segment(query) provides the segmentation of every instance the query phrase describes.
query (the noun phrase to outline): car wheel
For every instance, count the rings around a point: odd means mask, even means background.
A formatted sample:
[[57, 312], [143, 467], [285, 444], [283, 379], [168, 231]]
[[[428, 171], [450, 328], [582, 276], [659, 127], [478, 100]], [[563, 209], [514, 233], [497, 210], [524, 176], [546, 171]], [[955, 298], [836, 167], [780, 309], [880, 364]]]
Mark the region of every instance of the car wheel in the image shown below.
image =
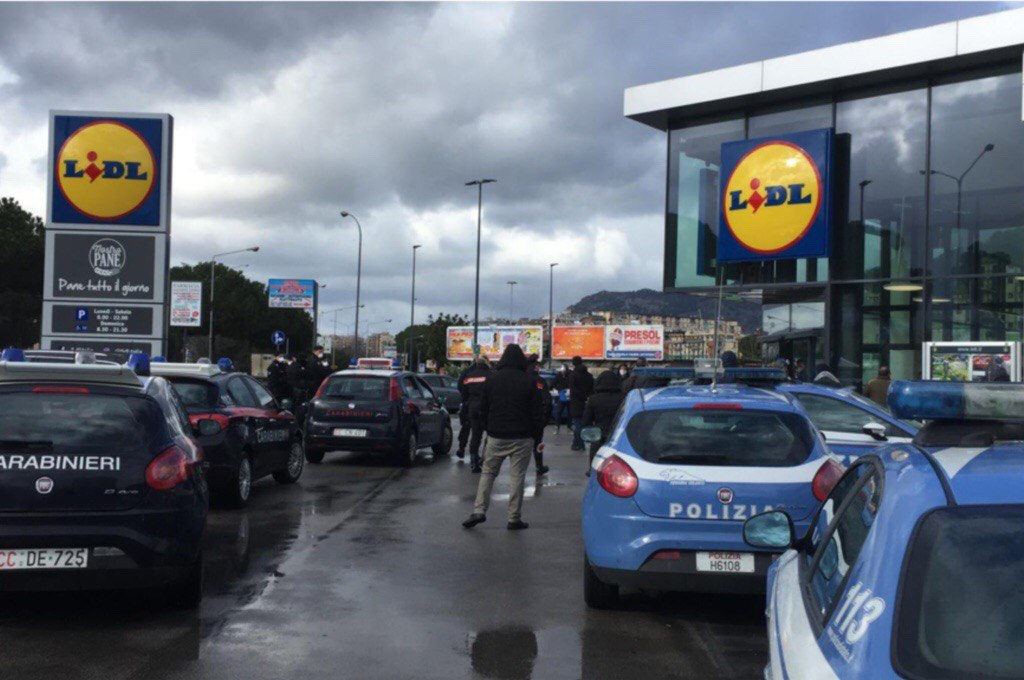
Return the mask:
[[187, 577], [181, 582], [168, 587], [166, 591], [168, 602], [173, 608], [188, 609], [196, 609], [201, 602], [203, 595], [204, 571], [202, 551], [200, 552], [191, 568]]
[[273, 476], [276, 481], [281, 484], [292, 484], [298, 481], [301, 476], [304, 469], [305, 459], [302, 443], [298, 441], [293, 441], [290, 447], [289, 454], [285, 468], [274, 472]]
[[615, 607], [618, 602], [619, 589], [617, 585], [608, 584], [601, 581], [593, 570], [586, 555], [584, 555], [584, 598], [588, 607], [596, 609], [610, 609]]
[[405, 445], [400, 445], [394, 452], [394, 456], [396, 464], [401, 467], [411, 467], [415, 461], [418, 448], [418, 444], [417, 439], [414, 433], [409, 433], [403, 444]]
[[453, 444], [453, 432], [450, 424], [445, 424], [440, 442], [432, 447], [432, 451], [435, 457], [440, 457], [449, 455]]
[[250, 497], [253, 480], [253, 470], [251, 460], [247, 452], [243, 452], [236, 465], [232, 479], [224, 489], [224, 499], [228, 506], [236, 508], [241, 508], [247, 505]]
[[321, 450], [315, 450], [305, 447], [305, 457], [306, 461], [312, 464], [321, 464], [325, 456], [325, 452]]

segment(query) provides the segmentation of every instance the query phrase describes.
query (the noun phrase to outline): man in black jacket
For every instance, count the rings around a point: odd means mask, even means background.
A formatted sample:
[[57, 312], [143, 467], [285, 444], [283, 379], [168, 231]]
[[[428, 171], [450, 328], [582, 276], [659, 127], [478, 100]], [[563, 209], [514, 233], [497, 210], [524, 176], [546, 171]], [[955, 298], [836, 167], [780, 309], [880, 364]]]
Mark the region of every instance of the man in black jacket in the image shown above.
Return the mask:
[[478, 474], [481, 470], [479, 451], [484, 429], [484, 423], [480, 410], [486, 382], [491, 373], [487, 358], [480, 357], [460, 375], [458, 388], [462, 399], [462, 406], [460, 412], [460, 429], [456, 457], [464, 458], [467, 441], [469, 444], [471, 471]]
[[542, 423], [534, 437], [534, 448], [533, 453], [535, 464], [536, 474], [540, 476], [549, 472], [549, 467], [544, 464], [543, 460], [544, 444], [543, 440], [546, 426], [550, 419], [552, 411], [552, 399], [547, 381], [540, 373], [540, 359], [538, 354], [531, 354], [528, 358], [528, 366], [527, 370], [529, 377], [534, 380], [537, 389], [542, 393], [543, 406]]
[[584, 444], [581, 437], [582, 421], [583, 414], [587, 400], [593, 391], [594, 385], [594, 379], [583, 362], [581, 356], [574, 356], [572, 362], [574, 367], [570, 376], [570, 414], [573, 426], [573, 432], [572, 451], [584, 451]]
[[645, 376], [641, 373], [637, 372], [637, 368], [645, 368], [647, 365], [647, 360], [641, 356], [636, 362], [634, 369], [624, 380], [622, 384], [622, 393], [627, 394], [634, 389], [640, 389], [644, 387]]
[[607, 370], [597, 378], [594, 392], [587, 401], [583, 416], [582, 427], [598, 426], [601, 431], [601, 441], [592, 443], [590, 447], [589, 459], [591, 464], [597, 451], [610, 435], [613, 421], [625, 397], [620, 376], [615, 370]]
[[525, 476], [533, 449], [535, 433], [543, 424], [543, 407], [542, 394], [526, 370], [527, 360], [520, 346], [511, 343], [506, 348], [496, 370], [485, 382], [481, 410], [488, 436], [483, 463], [483, 472], [480, 479], [473, 513], [463, 524], [467, 529], [485, 521], [495, 478], [499, 473], [504, 459], [509, 457], [511, 482], [507, 529], [518, 530], [529, 528], [521, 518]]
[[288, 385], [286, 374], [287, 366], [283, 353], [278, 352], [275, 356], [274, 360], [267, 369], [267, 385], [271, 393], [279, 402], [287, 398], [291, 399], [291, 391]]

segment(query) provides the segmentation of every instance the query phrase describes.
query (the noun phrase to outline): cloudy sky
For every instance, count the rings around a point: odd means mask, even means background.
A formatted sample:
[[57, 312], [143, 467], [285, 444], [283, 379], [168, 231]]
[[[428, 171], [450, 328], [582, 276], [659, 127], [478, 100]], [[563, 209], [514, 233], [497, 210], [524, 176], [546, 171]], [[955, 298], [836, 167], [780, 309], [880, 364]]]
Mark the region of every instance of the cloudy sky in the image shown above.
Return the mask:
[[259, 244], [261, 252], [232, 259], [250, 278], [311, 277], [325, 283], [322, 310], [354, 304], [356, 227], [337, 215], [343, 209], [358, 215], [364, 227], [363, 322], [390, 320], [393, 331], [407, 324], [412, 243], [423, 244], [418, 258], [417, 313], [472, 312], [477, 193], [464, 182], [482, 176], [500, 180], [485, 188], [481, 299], [481, 315], [508, 315], [508, 280], [516, 279], [516, 315], [546, 312], [548, 263], [557, 261], [556, 307], [564, 307], [590, 292], [661, 286], [665, 136], [621, 116], [625, 87], [1001, 10], [1006, 3], [506, 4], [0, 4], [0, 196], [13, 196], [34, 213], [44, 214], [47, 115], [49, 108], [170, 112], [175, 119], [172, 263], [195, 262], [225, 250]]

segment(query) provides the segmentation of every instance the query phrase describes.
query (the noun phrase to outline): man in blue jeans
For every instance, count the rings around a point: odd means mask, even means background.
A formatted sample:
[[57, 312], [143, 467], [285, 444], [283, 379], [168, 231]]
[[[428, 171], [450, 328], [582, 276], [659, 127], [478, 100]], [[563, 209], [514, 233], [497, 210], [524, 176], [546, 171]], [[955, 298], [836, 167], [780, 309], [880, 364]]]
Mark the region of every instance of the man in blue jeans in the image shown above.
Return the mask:
[[571, 424], [571, 418], [569, 412], [569, 379], [570, 375], [566, 366], [562, 365], [555, 377], [553, 382], [554, 414], [554, 419], [556, 427], [556, 434], [559, 433], [562, 424]]
[[594, 379], [580, 356], [574, 356], [572, 362], [574, 367], [570, 375], [570, 383], [569, 404], [573, 427], [573, 434], [572, 451], [583, 451], [585, 447], [581, 437], [582, 423], [586, 402], [594, 388]]

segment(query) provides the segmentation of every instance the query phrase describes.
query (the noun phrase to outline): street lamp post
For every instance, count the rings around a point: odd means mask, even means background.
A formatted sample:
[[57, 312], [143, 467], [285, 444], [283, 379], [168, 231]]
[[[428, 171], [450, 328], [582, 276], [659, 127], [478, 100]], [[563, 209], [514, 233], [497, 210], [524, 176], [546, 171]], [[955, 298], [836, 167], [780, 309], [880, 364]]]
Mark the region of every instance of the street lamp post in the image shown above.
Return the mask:
[[347, 211], [340, 211], [341, 218], [350, 217], [356, 222], [359, 236], [358, 241], [357, 274], [356, 302], [355, 313], [355, 324], [354, 351], [358, 356], [359, 350], [359, 310], [361, 307], [360, 303], [361, 279], [362, 240], [363, 240], [361, 225], [357, 217]]
[[314, 348], [317, 344], [319, 333], [319, 318], [320, 290], [328, 288], [327, 284], [320, 284], [315, 281], [315, 288], [314, 311], [313, 317], [314, 323], [314, 331], [312, 340]]
[[510, 311], [509, 320], [510, 324], [514, 323], [514, 286], [518, 284], [518, 282], [513, 280], [507, 282], [510, 288]]
[[465, 183], [466, 186], [478, 186], [478, 214], [476, 260], [475, 291], [474, 314], [473, 352], [474, 360], [478, 356], [479, 348], [478, 336], [479, 322], [479, 301], [480, 269], [481, 239], [482, 213], [482, 188], [484, 184], [497, 182], [493, 179], [480, 179], [471, 181]]
[[412, 246], [412, 275], [411, 298], [410, 325], [410, 331], [408, 345], [408, 349], [407, 368], [412, 371], [415, 330], [415, 311], [416, 265], [416, 260], [417, 250], [422, 246], [417, 244]]
[[553, 272], [558, 263], [550, 263], [549, 268], [549, 343], [548, 366], [550, 369], [553, 364], [553, 328], [554, 324], [553, 305]]
[[211, 257], [210, 302], [209, 317], [208, 358], [213, 362], [214, 350], [214, 304], [215, 282], [215, 267], [217, 258], [245, 252], [259, 252], [259, 246], [252, 247], [216, 254]]

